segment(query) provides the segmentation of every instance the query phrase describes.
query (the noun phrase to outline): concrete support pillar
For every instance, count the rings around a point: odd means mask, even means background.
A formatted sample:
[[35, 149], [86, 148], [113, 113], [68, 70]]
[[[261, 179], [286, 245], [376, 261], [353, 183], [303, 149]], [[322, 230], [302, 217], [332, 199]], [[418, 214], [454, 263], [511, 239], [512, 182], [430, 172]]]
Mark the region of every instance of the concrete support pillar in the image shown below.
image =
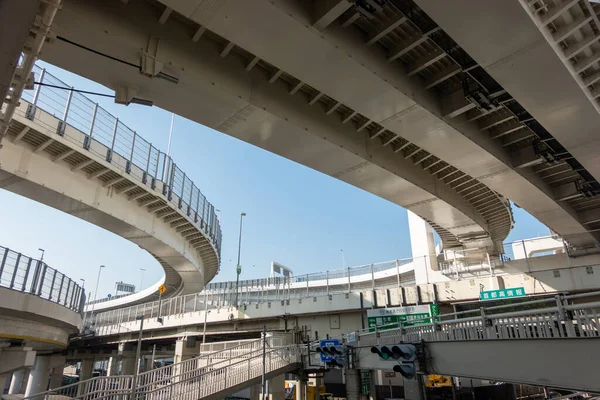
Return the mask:
[[121, 375], [135, 375], [136, 361], [135, 357], [123, 357], [122, 362], [122, 366]]
[[360, 382], [360, 370], [354, 369], [345, 369], [345, 376], [346, 396], [347, 400], [360, 400], [361, 391]]
[[303, 380], [304, 379], [300, 379], [297, 381], [296, 390], [296, 400], [307, 400], [306, 396], [307, 394], [307, 381]]
[[81, 361], [81, 365], [79, 377], [80, 382], [92, 378], [93, 374], [94, 359], [85, 359]]
[[195, 337], [190, 338], [177, 340], [176, 342], [174, 358], [174, 368], [173, 372], [174, 376], [174, 380], [177, 381], [180, 373], [180, 366], [176, 365], [191, 358], [198, 354], [200, 350], [200, 346], [201, 342], [197, 341]]
[[[48, 383], [48, 379], [50, 372], [50, 356], [36, 356], [34, 365], [30, 372], [28, 381], [25, 393], [25, 397], [29, 397], [35, 394], [43, 392], [47, 390]], [[39, 396], [31, 397], [32, 400], [41, 400], [44, 396]]]
[[50, 387], [51, 389], [55, 389], [61, 387], [62, 385], [62, 380], [64, 368], [64, 364], [60, 366], [55, 367], [51, 370]]
[[378, 378], [377, 373], [379, 371], [371, 370], [369, 372], [370, 381], [369, 394], [369, 399], [371, 400], [375, 400], [376, 398], [376, 387], [378, 382], [377, 379]]
[[0, 393], [3, 393], [6, 387], [9, 383], [10, 373], [2, 373], [4, 374], [0, 374]]
[[409, 228], [413, 261], [415, 268], [415, 278], [416, 284], [425, 284], [451, 280], [449, 278], [440, 273], [437, 261], [433, 228], [423, 219], [410, 211], [407, 211], [408, 215]]
[[117, 357], [110, 357], [108, 361], [107, 368], [107, 376], [113, 376], [117, 374], [118, 370], [118, 361], [119, 361]]
[[20, 394], [25, 373], [25, 369], [23, 369], [13, 372], [8, 394]]
[[257, 385], [253, 385], [250, 389], [250, 400], [262, 400], [260, 397], [262, 389], [261, 386], [261, 384], [255, 384]]
[[425, 400], [425, 397], [423, 385], [423, 379], [422, 375], [417, 375], [417, 379], [411, 380], [403, 379], [404, 389], [404, 400]]
[[267, 384], [268, 400], [285, 400], [285, 375], [283, 374], [278, 376], [271, 379], [267, 380]]

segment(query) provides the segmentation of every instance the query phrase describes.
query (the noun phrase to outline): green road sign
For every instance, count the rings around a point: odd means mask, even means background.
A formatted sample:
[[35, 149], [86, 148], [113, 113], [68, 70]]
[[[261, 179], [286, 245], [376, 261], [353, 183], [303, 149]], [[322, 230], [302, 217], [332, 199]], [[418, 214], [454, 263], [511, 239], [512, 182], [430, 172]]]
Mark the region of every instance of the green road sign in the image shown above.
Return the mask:
[[517, 288], [511, 288], [496, 290], [484, 291], [480, 292], [480, 300], [482, 301], [497, 300], [513, 298], [522, 297], [527, 296], [523, 287], [519, 287]]
[[370, 331], [381, 330], [396, 329], [401, 321], [403, 327], [421, 324], [431, 323], [431, 316], [439, 315], [439, 310], [437, 305], [433, 304], [427, 305], [420, 305], [401, 307], [373, 309], [367, 311], [367, 320]]

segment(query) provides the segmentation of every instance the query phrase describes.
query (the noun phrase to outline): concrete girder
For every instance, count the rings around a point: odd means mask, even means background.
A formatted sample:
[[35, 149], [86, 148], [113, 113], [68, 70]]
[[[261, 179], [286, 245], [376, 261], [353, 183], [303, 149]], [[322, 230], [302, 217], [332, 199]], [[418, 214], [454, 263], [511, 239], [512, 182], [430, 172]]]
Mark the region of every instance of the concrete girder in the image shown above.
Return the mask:
[[579, 192], [575, 182], [571, 182], [564, 185], [559, 186], [554, 188], [554, 194], [557, 201], [565, 201], [578, 198], [583, 197], [583, 194]]
[[516, 118], [515, 115], [506, 110], [502, 110], [495, 113], [488, 117], [484, 118], [479, 121], [479, 128], [482, 130], [487, 130], [495, 126], [511, 120]]
[[115, 194], [126, 194], [131, 191], [138, 188], [139, 186], [131, 182], [130, 182], [128, 186], [126, 186], [119, 188], [114, 191]]
[[[137, 203], [139, 207], [144, 207], [153, 205], [153, 204], [158, 202], [163, 201], [163, 199], [159, 197], [152, 197], [148, 199]], [[147, 193], [144, 193], [144, 195], [147, 195]], [[132, 199], [130, 198], [130, 200], [134, 200]]]
[[98, 178], [103, 175], [109, 172], [110, 170], [104, 166], [97, 171], [90, 174], [88, 176], [89, 179], [94, 179]]
[[531, 138], [535, 136], [533, 132], [528, 129], [521, 129], [511, 133], [510, 135], [505, 135], [501, 137], [502, 146], [506, 147], [524, 140]]
[[73, 154], [77, 152], [76, 151], [72, 149], [69, 149], [59, 154], [53, 158], [53, 161], [56, 162], [63, 160]]
[[425, 88], [430, 89], [445, 81], [462, 72], [462, 68], [458, 65], [452, 65], [438, 72], [425, 83]]
[[194, 34], [192, 38], [193, 43], [194, 42], [198, 42], [206, 31], [206, 27], [202, 25], [200, 25]]
[[126, 177], [120, 176], [121, 177], [116, 177], [105, 182], [104, 181], [103, 187], [107, 188], [112, 186], [116, 184], [121, 182], [126, 179]]
[[554, 20], [571, 7], [579, 2], [579, 0], [565, 0], [554, 6], [549, 7], [547, 11], [541, 18], [541, 22], [544, 26], [549, 24], [553, 22]]
[[337, 102], [327, 110], [326, 114], [329, 115], [330, 115], [342, 105], [341, 102]]
[[600, 210], [598, 209], [594, 209], [596, 210], [591, 210], [580, 213], [580, 217], [583, 223], [587, 225], [600, 222]]
[[166, 6], [158, 21], [160, 23], [158, 24], [164, 25], [171, 14], [173, 10], [170, 7]]
[[18, 142], [29, 132], [30, 128], [31, 127], [26, 126], [21, 130], [13, 140], [13, 143], [17, 143]]
[[435, 49], [425, 56], [417, 60], [409, 65], [407, 72], [407, 74], [409, 77], [417, 74], [426, 68], [446, 57], [446, 53], [439, 49]]
[[573, 21], [569, 24], [562, 27], [552, 34], [555, 43], [558, 43], [564, 40], [573, 34], [583, 26], [591, 21], [593, 17], [591, 16], [582, 16], [578, 17]]
[[308, 104], [310, 105], [314, 105], [324, 94], [321, 92], [319, 92], [310, 100]]
[[246, 71], [250, 71], [260, 60], [260, 58], [256, 56], [246, 65]]
[[34, 155], [39, 153], [45, 149], [54, 142], [54, 139], [50, 138], [47, 139], [33, 150]]
[[399, 15], [394, 19], [390, 21], [385, 25], [378, 31], [376, 32], [367, 40], [366, 45], [369, 46], [375, 43], [391, 32], [398, 27], [407, 21], [407, 17], [403, 15]]
[[148, 193], [144, 191], [130, 196], [128, 198], [129, 201], [134, 201], [139, 199], [143, 197], [148, 195]]
[[313, 12], [313, 26], [320, 30], [324, 29], [332, 23], [354, 4], [348, 0], [320, 0], [312, 2]]
[[385, 129], [387, 128], [383, 127], [369, 137], [370, 139], [374, 139], [378, 137], [387, 130]]
[[475, 108], [475, 105], [467, 100], [462, 89], [461, 89], [451, 93], [451, 94], [442, 98], [442, 116], [449, 118], [454, 118], [471, 110]]
[[73, 171], [77, 171], [82, 169], [94, 163], [96, 161], [92, 159], [88, 159], [88, 160], [83, 161], [75, 165], [70, 169]]
[[422, 44], [428, 40], [428, 36], [415, 36], [408, 39], [404, 42], [398, 45], [398, 46], [389, 52], [388, 61], [394, 61], [416, 47]]
[[161, 205], [157, 205], [153, 207], [149, 207], [148, 210], [148, 212], [157, 214], [166, 209], [170, 208], [171, 206], [168, 204], [163, 204]]
[[525, 168], [540, 164], [544, 162], [542, 158], [537, 154], [533, 145], [514, 151], [511, 156], [512, 158], [512, 163], [515, 168]]
[[565, 48], [564, 54], [567, 59], [571, 59], [579, 54], [584, 51], [592, 45], [600, 40], [600, 35], [594, 34], [586, 38], [585, 38], [574, 45], [570, 46], [566, 50]]
[[491, 138], [494, 139], [502, 138], [504, 136], [520, 130], [530, 130], [526, 126], [519, 121], [515, 119], [511, 119], [506, 122], [496, 125], [488, 130], [488, 132]]

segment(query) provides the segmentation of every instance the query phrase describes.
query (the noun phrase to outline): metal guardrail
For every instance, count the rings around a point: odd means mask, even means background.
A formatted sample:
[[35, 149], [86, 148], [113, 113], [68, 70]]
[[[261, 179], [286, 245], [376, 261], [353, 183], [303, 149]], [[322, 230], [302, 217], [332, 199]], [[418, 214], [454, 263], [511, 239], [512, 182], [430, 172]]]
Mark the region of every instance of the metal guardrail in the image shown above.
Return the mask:
[[[345, 293], [375, 288], [389, 288], [415, 284], [412, 276], [402, 276], [400, 267], [409, 263], [412, 259], [407, 260], [397, 260], [345, 269], [350, 271], [350, 275], [338, 278], [341, 283], [335, 285], [332, 278], [315, 281], [309, 280], [292, 282], [291, 278], [271, 278], [260, 280], [241, 281], [239, 289], [239, 305], [244, 306], [274, 301], [287, 301], [309, 297], [320, 297], [338, 293]], [[95, 316], [87, 315], [86, 320], [96, 328], [135, 321], [137, 316], [142, 315], [146, 318], [164, 317], [209, 309], [235, 306], [235, 283], [222, 288], [206, 289], [202, 292], [174, 297], [99, 313]], [[352, 281], [347, 278], [354, 276], [353, 271], [366, 272], [362, 281]], [[384, 278], [376, 278], [374, 274], [387, 271], [390, 273]], [[319, 286], [309, 286], [310, 282], [319, 283]], [[318, 273], [311, 276], [319, 276], [323, 273]], [[249, 286], [241, 286], [247, 283]]]
[[101, 398], [106, 399], [165, 399], [169, 398], [196, 399], [212, 394], [259, 376], [262, 372], [262, 359], [264, 350], [266, 362], [266, 372], [268, 373], [300, 360], [301, 349], [294, 345], [284, 345], [281, 338], [271, 337], [264, 341], [260, 339], [223, 350], [200, 356], [167, 366], [150, 370], [136, 375], [127, 375], [103, 377], [97, 377], [30, 396], [25, 399], [49, 399], [58, 396], [84, 400]]
[[142, 181], [155, 189], [157, 181], [163, 182], [163, 193], [174, 207], [184, 211], [188, 217], [199, 229], [207, 233], [220, 256], [222, 236], [220, 225], [213, 205], [209, 203], [200, 190], [166, 153], [162, 152], [93, 101], [80, 93], [74, 92], [72, 88], [37, 65], [33, 69], [36, 82], [57, 87], [36, 85], [34, 91], [25, 91], [21, 99], [30, 103], [26, 116], [32, 118], [36, 106], [52, 114], [60, 120], [58, 133], [64, 132], [64, 128], [67, 124], [87, 135], [82, 144], [85, 150], [90, 150], [92, 140], [101, 144], [108, 149], [106, 154], [99, 154], [111, 163], [114, 153], [125, 159], [124, 173], [131, 174], [133, 165], [143, 171]]
[[5, 247], [0, 246], [0, 286], [25, 293], [31, 294], [66, 307], [74, 311], [82, 313], [85, 301], [85, 296], [84, 289], [74, 281], [62, 273], [51, 267], [42, 261], [29, 257]]
[[[600, 300], [600, 292], [593, 292], [568, 296], [562, 295], [534, 301], [524, 301], [517, 304], [510, 304], [440, 315], [434, 318], [413, 319], [404, 327], [402, 322], [380, 326], [355, 332], [359, 346], [366, 346], [391, 343], [426, 341], [441, 341], [531, 339], [594, 337], [600, 337]], [[575, 299], [579, 300], [587, 298], [589, 302], [572, 304]], [[515, 307], [523, 309], [514, 311]], [[550, 302], [550, 306], [544, 306]]]
[[[498, 269], [503, 268], [505, 263], [516, 259], [523, 259], [528, 265], [533, 258], [559, 253], [568, 254], [572, 257], [572, 248], [569, 244], [567, 239], [554, 235], [502, 243], [505, 251], [497, 256], [477, 254], [476, 258], [471, 255], [477, 250], [468, 250], [444, 251], [444, 260], [438, 261], [440, 272], [454, 280], [468, 279], [496, 274]], [[314, 294], [320, 295], [331, 292], [326, 288], [330, 282], [340, 278], [345, 278], [363, 275], [372, 275], [381, 271], [392, 271], [414, 260], [411, 258], [364, 265], [288, 277], [274, 277], [258, 279], [241, 280], [237, 286], [243, 302], [250, 303], [255, 301], [246, 297], [249, 292], [261, 291], [266, 287], [278, 287], [291, 286], [300, 283], [310, 287], [311, 283], [318, 282], [322, 283], [324, 289], [320, 291], [313, 287], [305, 297], [309, 297]], [[207, 284], [200, 297], [207, 291], [211, 297], [214, 293], [222, 293], [218, 295], [226, 298], [222, 301], [213, 301], [213, 304], [228, 304], [235, 295], [236, 281], [224, 281]], [[113, 297], [96, 300], [98, 303], [117, 299]], [[266, 298], [272, 300], [280, 300], [281, 295], [274, 298], [267, 294]], [[127, 294], [119, 297], [120, 298], [131, 295]], [[402, 278], [400, 283], [405, 283]]]

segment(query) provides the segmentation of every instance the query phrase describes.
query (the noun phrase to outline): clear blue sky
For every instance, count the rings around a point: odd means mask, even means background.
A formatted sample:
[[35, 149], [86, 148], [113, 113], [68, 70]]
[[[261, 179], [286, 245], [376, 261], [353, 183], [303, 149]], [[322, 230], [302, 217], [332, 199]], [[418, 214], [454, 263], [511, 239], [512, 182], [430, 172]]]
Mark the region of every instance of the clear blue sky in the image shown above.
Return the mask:
[[[171, 153], [175, 161], [193, 180], [220, 213], [223, 241], [221, 272], [216, 280], [234, 280], [240, 212], [245, 212], [242, 250], [243, 280], [268, 275], [270, 261], [277, 261], [292, 268], [296, 275], [342, 267], [341, 249], [343, 249], [347, 266], [411, 257], [406, 212], [403, 208], [335, 179], [183, 118], [176, 116]], [[150, 255], [135, 245], [111, 233], [71, 216], [0, 189], [0, 205], [3, 211], [0, 232], [0, 245], [38, 257], [40, 247], [46, 250], [46, 262], [75, 279], [85, 278], [88, 291], [94, 289], [99, 265], [106, 265], [100, 281], [99, 298], [114, 292], [114, 283], [121, 280], [140, 286], [141, 268], [146, 268], [143, 278], [145, 287], [159, 280], [163, 270]], [[127, 107], [115, 104], [109, 99], [93, 97], [95, 101], [159, 148], [166, 152], [171, 114], [161, 109], [132, 105]], [[516, 225], [507, 241], [549, 234], [547, 228], [521, 209], [513, 206]], [[108, 89], [45, 63], [39, 63], [54, 75], [78, 89], [112, 93]]]

